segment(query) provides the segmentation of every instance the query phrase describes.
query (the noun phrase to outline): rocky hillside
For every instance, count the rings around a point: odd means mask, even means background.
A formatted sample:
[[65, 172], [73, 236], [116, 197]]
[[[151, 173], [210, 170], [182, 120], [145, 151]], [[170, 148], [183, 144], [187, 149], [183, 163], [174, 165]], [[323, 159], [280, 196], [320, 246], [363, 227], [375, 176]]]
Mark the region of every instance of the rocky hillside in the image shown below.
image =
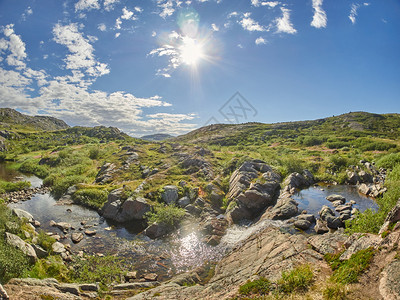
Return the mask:
[[31, 129], [36, 130], [44, 130], [49, 131], [65, 129], [70, 127], [63, 121], [59, 119], [53, 117], [45, 116], [30, 116], [22, 114], [17, 111], [13, 109], [7, 108], [0, 108], [0, 123], [4, 123], [3, 125], [22, 125]]
[[289, 122], [270, 124], [255, 123], [237, 124], [215, 124], [200, 128], [187, 134], [176, 137], [173, 141], [180, 142], [225, 145], [233, 145], [239, 143], [266, 143], [278, 137], [289, 139], [295, 139], [300, 135], [321, 136], [334, 134], [345, 137], [350, 136], [376, 136], [394, 138], [400, 135], [400, 114], [375, 114], [364, 112], [352, 112], [347, 114], [308, 121]]

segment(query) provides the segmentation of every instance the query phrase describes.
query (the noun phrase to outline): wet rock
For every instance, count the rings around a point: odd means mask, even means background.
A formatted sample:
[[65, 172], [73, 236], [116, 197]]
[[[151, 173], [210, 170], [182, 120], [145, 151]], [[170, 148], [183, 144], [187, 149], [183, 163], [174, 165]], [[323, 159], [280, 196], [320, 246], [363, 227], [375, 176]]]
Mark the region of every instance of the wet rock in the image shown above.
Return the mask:
[[339, 212], [340, 213], [345, 211], [349, 211], [350, 212], [352, 208], [352, 204], [349, 203], [335, 207], [335, 211]]
[[84, 237], [83, 233], [79, 232], [75, 232], [77, 233], [72, 233], [71, 235], [71, 239], [73, 243], [79, 243]]
[[369, 186], [364, 183], [360, 185], [358, 189], [359, 192], [365, 195], [368, 195], [370, 193], [370, 189]]
[[52, 249], [53, 253], [58, 254], [60, 254], [66, 251], [65, 247], [62, 243], [58, 242], [56, 242], [52, 244]]
[[324, 204], [319, 213], [319, 215], [322, 220], [326, 221], [328, 216], [333, 217], [335, 216], [335, 212], [329, 207], [325, 205]]
[[128, 272], [125, 276], [125, 279], [128, 281], [133, 279], [137, 279], [137, 271], [130, 271], [132, 272]]
[[153, 223], [144, 230], [144, 234], [152, 239], [154, 239], [162, 237], [170, 232], [172, 228], [171, 228], [165, 224], [161, 223]]
[[37, 260], [37, 256], [35, 251], [33, 247], [29, 244], [24, 241], [19, 237], [16, 235], [6, 232], [5, 235], [6, 243], [17, 248], [20, 250], [29, 257], [31, 261], [35, 261]]
[[299, 219], [294, 222], [294, 226], [297, 228], [301, 229], [302, 230], [306, 230], [310, 228], [312, 223], [307, 220], [303, 219]]
[[247, 208], [240, 204], [236, 204], [236, 206], [235, 206], [228, 211], [227, 215], [227, 219], [228, 219], [230, 223], [238, 223], [241, 221], [245, 220], [249, 220], [252, 218], [252, 214], [251, 213]]
[[331, 202], [338, 201], [339, 201], [343, 204], [344, 204], [346, 200], [345, 197], [341, 196], [342, 195], [333, 194], [328, 196], [327, 195], [326, 199]]
[[69, 231], [67, 230], [71, 229], [72, 225], [69, 223], [65, 222], [61, 222], [57, 223], [53, 221], [52, 225], [50, 226], [56, 227], [63, 231]]
[[298, 216], [297, 217], [298, 220], [306, 220], [311, 223], [315, 223], [316, 221], [315, 216], [311, 214], [305, 214], [307, 213], [303, 214], [302, 214]]
[[88, 230], [88, 229], [84, 231], [85, 234], [89, 236], [92, 236], [96, 235], [96, 230]]
[[178, 187], [177, 187], [173, 185], [166, 185], [168, 186], [164, 186], [163, 190], [164, 190], [162, 194], [161, 195], [162, 200], [166, 203], [169, 204], [175, 203], [178, 199]]
[[359, 183], [360, 182], [360, 178], [356, 172], [352, 171], [348, 171], [347, 174], [347, 183], [350, 184], [355, 185]]
[[301, 174], [296, 172], [291, 174], [287, 177], [283, 183], [284, 187], [286, 185], [285, 190], [291, 192], [291, 193], [298, 189], [310, 186], [314, 183], [314, 178], [312, 174], [307, 170], [306, 170]]
[[133, 220], [143, 220], [146, 213], [150, 211], [150, 205], [148, 204], [146, 199], [141, 197], [136, 197], [138, 198], [128, 198], [122, 205], [119, 212], [115, 217], [114, 219], [118, 222], [125, 222]]
[[339, 217], [334, 217], [328, 216], [326, 219], [326, 221], [328, 228], [335, 229], [337, 229], [341, 227], [344, 227], [344, 224], [341, 218]]
[[364, 171], [360, 171], [358, 174], [360, 178], [360, 182], [365, 183], [372, 183], [373, 181], [373, 176], [370, 174]]

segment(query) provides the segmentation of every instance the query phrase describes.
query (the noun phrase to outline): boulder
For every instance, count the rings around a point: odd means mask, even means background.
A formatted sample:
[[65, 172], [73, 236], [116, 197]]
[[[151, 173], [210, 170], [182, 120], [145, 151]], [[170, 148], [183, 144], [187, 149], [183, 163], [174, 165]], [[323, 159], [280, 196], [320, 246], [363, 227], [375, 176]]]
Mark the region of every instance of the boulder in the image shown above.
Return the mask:
[[79, 232], [75, 232], [77, 233], [72, 233], [71, 235], [71, 239], [73, 242], [74, 243], [79, 243], [84, 237], [83, 233]]
[[173, 185], [166, 185], [168, 186], [164, 186], [163, 190], [164, 190], [161, 195], [162, 200], [166, 203], [169, 204], [175, 203], [178, 199], [179, 198], [178, 193], [178, 187], [177, 187]]
[[335, 216], [335, 212], [329, 207], [325, 205], [321, 208], [321, 209], [319, 213], [319, 215], [322, 220], [327, 221], [328, 216], [329, 217], [333, 217]]
[[306, 220], [311, 223], [315, 223], [316, 221], [315, 216], [311, 214], [301, 214], [296, 218], [299, 220]]
[[298, 228], [302, 230], [306, 230], [310, 228], [312, 223], [307, 220], [303, 219], [299, 219], [295, 221], [294, 224], [295, 227]]
[[318, 234], [323, 234], [329, 232], [329, 228], [327, 227], [326, 222], [320, 219], [317, 219], [316, 224], [314, 227], [315, 232]]
[[48, 252], [38, 245], [34, 245], [36, 244], [32, 245], [33, 248], [38, 258], [43, 258], [48, 256]]
[[346, 201], [345, 197], [341, 196], [342, 195], [333, 194], [328, 196], [327, 195], [326, 199], [331, 202], [337, 201], [341, 201], [343, 205]]
[[227, 218], [229, 222], [230, 223], [232, 223], [236, 224], [244, 220], [249, 220], [252, 218], [252, 214], [247, 208], [240, 204], [239, 204], [231, 208], [227, 213]]
[[358, 174], [359, 178], [360, 178], [360, 182], [365, 183], [373, 183], [373, 176], [370, 174], [364, 171], [360, 171]]
[[84, 231], [85, 234], [89, 236], [93, 236], [96, 235], [97, 231], [96, 233], [96, 230], [90, 230], [88, 229]]
[[190, 204], [190, 198], [186, 196], [183, 197], [178, 200], [178, 203], [177, 203], [179, 207], [183, 208]]
[[24, 241], [19, 237], [16, 235], [6, 232], [5, 234], [6, 242], [10, 245], [15, 247], [19, 249], [30, 258], [31, 261], [35, 261], [37, 260], [37, 256], [35, 251], [33, 247], [29, 244]]
[[189, 214], [195, 216], [199, 216], [201, 213], [201, 209], [198, 207], [194, 205], [190, 204], [186, 206], [185, 209]]
[[371, 247], [376, 248], [377, 248], [382, 240], [383, 239], [379, 236], [375, 235], [366, 233], [361, 235], [361, 234], [356, 236], [356, 238], [352, 237], [349, 237], [350, 241], [346, 241], [346, 243], [350, 245], [342, 255], [341, 255], [339, 259], [342, 260], [348, 260], [352, 255], [361, 250], [363, 250]]
[[52, 249], [53, 253], [58, 254], [62, 254], [60, 253], [66, 252], [65, 246], [63, 244], [59, 242], [56, 242], [52, 244]]
[[118, 213], [119, 208], [122, 202], [121, 203], [121, 198], [124, 192], [124, 188], [121, 188], [114, 190], [109, 193], [107, 201], [103, 206], [101, 212], [104, 217], [107, 218], [113, 219]]
[[356, 172], [352, 171], [348, 171], [347, 174], [347, 183], [353, 185], [355, 185], [359, 183], [360, 182], [360, 178]]
[[314, 235], [308, 238], [308, 242], [312, 247], [314, 249], [323, 255], [324, 255], [328, 253], [336, 253], [340, 251], [345, 244], [346, 241], [348, 237], [344, 234], [341, 232], [337, 231], [333, 233], [327, 233], [320, 235]]
[[126, 222], [132, 220], [143, 220], [145, 216], [146, 213], [150, 211], [150, 205], [148, 204], [146, 199], [141, 197], [136, 197], [138, 198], [128, 198], [122, 205], [120, 209], [118, 214], [116, 215], [115, 220], [118, 222]]
[[341, 227], [344, 227], [344, 224], [341, 218], [339, 217], [337, 217], [327, 216], [326, 221], [328, 228], [335, 229], [337, 229]]
[[388, 264], [384, 269], [381, 274], [381, 278], [379, 284], [379, 291], [383, 299], [400, 299], [400, 261], [394, 260]]
[[293, 199], [288, 197], [279, 198], [275, 206], [270, 210], [265, 213], [262, 217], [263, 219], [282, 220], [288, 219], [297, 215], [298, 213], [298, 203], [294, 200]]
[[143, 278], [147, 281], [156, 281], [158, 277], [159, 276], [155, 273], [147, 273], [149, 274], [145, 274]]
[[34, 220], [33, 216], [30, 213], [23, 210], [21, 209], [15, 208], [13, 209], [12, 210], [12, 214], [16, 216], [21, 219], [25, 218], [26, 220], [27, 218], [28, 222], [33, 222]]
[[369, 186], [364, 183], [362, 184], [358, 187], [358, 191], [363, 194], [366, 195], [368, 195], [370, 193], [370, 189]]
[[384, 223], [380, 229], [379, 234], [382, 234], [383, 232], [388, 230], [390, 225], [398, 222], [399, 220], [400, 222], [400, 198], [399, 198], [396, 204], [392, 209], [387, 215], [385, 219]]
[[79, 286], [78, 284], [62, 283], [61, 282], [58, 289], [63, 292], [66, 293], [70, 293], [79, 296], [80, 294]]
[[299, 189], [303, 187], [305, 187], [309, 185], [308, 181], [302, 174], [295, 172], [296, 173], [291, 173], [285, 180], [283, 183], [284, 186], [286, 186], [286, 190], [290, 191], [293, 189]]
[[154, 239], [162, 237], [166, 235], [170, 232], [172, 228], [163, 223], [153, 223], [144, 230], [144, 234], [152, 239]]

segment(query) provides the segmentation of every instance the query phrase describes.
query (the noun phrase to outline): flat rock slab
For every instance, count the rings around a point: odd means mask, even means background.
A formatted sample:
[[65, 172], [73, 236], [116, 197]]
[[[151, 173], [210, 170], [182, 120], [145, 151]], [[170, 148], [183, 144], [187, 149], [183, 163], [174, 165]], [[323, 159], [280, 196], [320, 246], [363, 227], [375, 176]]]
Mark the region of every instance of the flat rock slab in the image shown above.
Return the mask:
[[383, 298], [389, 300], [395, 300], [400, 299], [400, 261], [395, 260], [390, 263], [383, 271], [381, 274], [381, 278], [379, 284], [379, 291]]

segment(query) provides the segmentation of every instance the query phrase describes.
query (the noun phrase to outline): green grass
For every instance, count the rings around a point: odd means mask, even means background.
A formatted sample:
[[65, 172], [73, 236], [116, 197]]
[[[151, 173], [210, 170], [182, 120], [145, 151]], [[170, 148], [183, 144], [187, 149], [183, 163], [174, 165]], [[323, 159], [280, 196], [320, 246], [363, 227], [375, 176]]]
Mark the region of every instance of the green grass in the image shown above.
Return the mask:
[[263, 277], [260, 277], [262, 278], [256, 280], [250, 281], [248, 281], [244, 284], [239, 287], [239, 294], [249, 296], [253, 294], [261, 295], [265, 295], [269, 293], [271, 290], [272, 286], [271, 282], [267, 279]]
[[29, 188], [31, 184], [29, 184], [31, 183], [26, 181], [10, 182], [0, 180], [0, 194], [6, 193], [7, 192], [11, 192], [18, 191]]
[[334, 255], [325, 255], [325, 259], [331, 267], [333, 271], [331, 278], [334, 282], [341, 284], [347, 284], [359, 282], [358, 281], [359, 276], [363, 274], [369, 267], [370, 262], [371, 262], [376, 251], [372, 247], [367, 249], [361, 250], [352, 255], [349, 260], [340, 261], [339, 258], [341, 253]]
[[32, 268], [24, 273], [24, 277], [36, 278], [40, 279], [49, 278], [54, 278], [61, 282], [70, 282], [70, 271], [64, 263], [61, 257], [57, 255], [58, 256], [50, 256], [47, 258], [38, 260]]
[[311, 267], [308, 265], [301, 265], [290, 271], [284, 272], [283, 271], [281, 279], [277, 281], [278, 286], [277, 290], [278, 289], [281, 293], [288, 294], [295, 292], [305, 292], [308, 288], [314, 281], [314, 276]]
[[324, 288], [323, 293], [323, 299], [328, 300], [344, 300], [349, 299], [347, 295], [346, 289], [344, 285], [336, 283], [330, 283]]

